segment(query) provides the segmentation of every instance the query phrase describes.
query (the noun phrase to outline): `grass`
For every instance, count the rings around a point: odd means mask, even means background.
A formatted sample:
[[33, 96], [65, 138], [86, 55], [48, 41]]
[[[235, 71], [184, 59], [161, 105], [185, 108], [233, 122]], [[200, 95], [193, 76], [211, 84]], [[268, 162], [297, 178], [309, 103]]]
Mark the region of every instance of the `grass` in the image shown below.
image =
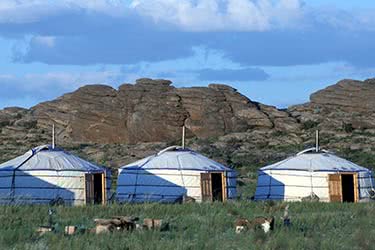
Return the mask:
[[[149, 204], [131, 205], [122, 205], [75, 207], [55, 207], [56, 213], [54, 217], [57, 227], [57, 232], [40, 237], [34, 232], [38, 226], [47, 224], [48, 218], [48, 206], [0, 206], [1, 225], [0, 230], [0, 249], [147, 249], [302, 249], [375, 249], [375, 220], [373, 216], [375, 211], [375, 207], [372, 203], [354, 204], [290, 203], [290, 212], [292, 223], [290, 228], [283, 227], [279, 217], [283, 214], [282, 203], [259, 203], [240, 201], [239, 202], [174, 205]], [[85, 233], [72, 236], [65, 236], [62, 229], [67, 225], [79, 225], [87, 227], [94, 227], [93, 218], [108, 218], [116, 215], [137, 215], [142, 219], [147, 217], [164, 219], [170, 222], [171, 230], [164, 232], [149, 231], [128, 233], [124, 232], [119, 232], [108, 235], [96, 235]], [[239, 217], [253, 218], [257, 216], [270, 216], [276, 216], [276, 227], [274, 231], [267, 235], [261, 232], [248, 232], [238, 235], [234, 234], [233, 221]]]
[[[228, 203], [173, 205], [150, 204], [132, 205], [121, 205], [74, 207], [55, 207], [56, 213], [54, 217], [56, 224], [57, 232], [40, 237], [34, 232], [38, 226], [48, 224], [48, 206], [0, 206], [0, 249], [39, 249], [94, 249], [160, 249], [164, 250], [175, 249], [330, 249], [375, 249], [375, 204], [370, 203], [356, 204], [290, 203], [290, 212], [292, 223], [290, 228], [283, 227], [280, 218], [283, 214], [282, 203], [267, 203], [244, 201], [228, 202]], [[276, 152], [259, 156], [251, 153], [241, 154], [236, 154], [236, 147], [237, 141], [232, 141], [230, 146], [223, 149], [207, 146], [202, 150], [207, 156], [221, 159], [225, 163], [235, 166], [240, 175], [239, 180], [244, 183], [237, 188], [243, 198], [248, 198], [254, 193], [256, 184], [256, 170], [260, 167], [286, 157], [278, 152], [286, 154], [298, 152], [300, 145], [270, 148], [269, 152]], [[131, 233], [119, 232], [108, 235], [94, 235], [86, 233], [66, 237], [63, 232], [66, 225], [76, 225], [89, 228], [94, 226], [93, 218], [109, 218], [116, 215], [133, 215], [138, 216], [142, 219], [147, 217], [164, 219], [170, 222], [172, 230], [165, 232], [135, 232]], [[271, 233], [266, 235], [261, 232], [249, 232], [239, 235], [235, 235], [233, 224], [235, 219], [239, 217], [251, 218], [271, 215], [276, 217], [276, 229]], [[342, 156], [359, 164], [370, 168], [375, 166], [375, 153], [349, 150], [342, 150]], [[88, 145], [81, 145], [70, 149], [79, 152]]]

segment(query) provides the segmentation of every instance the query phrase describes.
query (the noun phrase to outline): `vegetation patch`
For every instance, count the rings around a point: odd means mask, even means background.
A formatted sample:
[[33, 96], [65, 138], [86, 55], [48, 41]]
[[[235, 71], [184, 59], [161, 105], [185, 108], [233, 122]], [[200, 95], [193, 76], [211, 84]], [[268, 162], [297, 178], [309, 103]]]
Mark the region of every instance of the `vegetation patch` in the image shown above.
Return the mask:
[[[375, 243], [375, 220], [372, 215], [375, 211], [373, 204], [310, 203], [289, 203], [291, 220], [291, 227], [284, 226], [281, 218], [286, 203], [272, 202], [253, 202], [239, 201], [239, 202], [174, 205], [151, 204], [129, 205], [121, 205], [74, 207], [54, 207], [55, 213], [53, 221], [57, 231], [39, 236], [35, 231], [37, 227], [48, 224], [48, 206], [0, 206], [0, 216], [2, 223], [0, 230], [0, 249], [7, 249], [152, 249], [308, 249], [370, 249]], [[63, 233], [66, 225], [76, 225], [80, 228], [94, 228], [94, 218], [107, 218], [128, 215], [138, 216], [142, 219], [147, 218], [159, 218], [170, 222], [170, 231], [150, 231], [116, 232], [109, 234], [97, 235], [87, 232], [68, 236]], [[245, 218], [252, 219], [258, 216], [274, 216], [276, 219], [275, 230], [265, 235], [262, 231], [250, 231], [239, 234], [235, 233], [234, 223], [237, 218]]]

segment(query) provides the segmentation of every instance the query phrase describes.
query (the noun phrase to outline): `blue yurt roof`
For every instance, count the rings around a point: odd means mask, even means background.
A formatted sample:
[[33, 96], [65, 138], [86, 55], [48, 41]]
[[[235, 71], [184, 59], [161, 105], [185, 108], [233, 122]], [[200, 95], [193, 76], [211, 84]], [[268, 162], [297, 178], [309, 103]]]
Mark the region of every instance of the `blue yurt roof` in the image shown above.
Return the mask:
[[4, 163], [0, 164], [0, 170], [18, 170], [22, 171], [43, 170], [50, 170], [61, 171], [65, 170], [74, 171], [79, 171], [94, 172], [103, 171], [104, 168], [98, 166], [94, 164], [84, 160], [76, 156], [66, 152], [59, 148], [54, 148], [49, 145], [44, 145], [32, 149], [20, 156]]
[[135, 169], [152, 170], [150, 169], [171, 170], [182, 170], [205, 171], [233, 171], [233, 170], [200, 154], [190, 149], [180, 147], [176, 146], [172, 146], [163, 150], [158, 153], [122, 167], [122, 169], [126, 169], [128, 170]]
[[358, 172], [369, 171], [369, 170], [354, 163], [339, 157], [328, 151], [320, 150], [317, 153], [315, 148], [311, 148], [303, 151], [294, 156], [288, 158], [284, 160], [268, 166], [264, 167], [260, 169], [261, 171], [272, 170], [285, 170], [308, 171], [321, 171], [344, 172]]

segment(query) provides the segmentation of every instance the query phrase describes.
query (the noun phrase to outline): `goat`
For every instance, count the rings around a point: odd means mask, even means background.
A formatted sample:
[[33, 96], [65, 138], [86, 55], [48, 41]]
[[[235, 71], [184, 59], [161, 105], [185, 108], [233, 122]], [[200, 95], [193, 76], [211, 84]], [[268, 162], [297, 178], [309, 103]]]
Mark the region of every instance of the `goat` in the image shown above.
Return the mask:
[[270, 218], [262, 217], [257, 217], [250, 221], [246, 219], [237, 219], [235, 223], [235, 229], [237, 234], [242, 232], [246, 230], [254, 230], [261, 229], [266, 233], [273, 230], [274, 228], [274, 217], [268, 217]]
[[244, 231], [249, 229], [250, 223], [247, 219], [237, 219], [235, 223], [235, 232], [238, 234]]

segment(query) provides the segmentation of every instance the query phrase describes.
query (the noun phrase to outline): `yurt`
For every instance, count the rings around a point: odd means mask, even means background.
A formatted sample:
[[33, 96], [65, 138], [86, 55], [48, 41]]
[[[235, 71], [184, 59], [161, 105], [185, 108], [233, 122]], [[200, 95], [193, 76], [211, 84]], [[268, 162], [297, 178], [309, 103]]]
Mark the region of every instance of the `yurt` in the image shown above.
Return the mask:
[[119, 171], [117, 190], [117, 198], [119, 202], [176, 202], [186, 196], [193, 198], [198, 202], [205, 201], [225, 201], [236, 197], [236, 172], [232, 169], [228, 168], [189, 149], [177, 146], [173, 146], [163, 150], [158, 153], [123, 167]]
[[274, 200], [299, 201], [311, 198], [325, 202], [358, 202], [370, 200], [371, 192], [373, 192], [374, 185], [372, 173], [369, 169], [360, 166], [324, 150], [317, 150], [315, 147], [301, 152], [296, 155], [274, 164], [264, 167], [259, 170], [258, 181], [254, 200]]
[[61, 149], [46, 145], [35, 148], [29, 151], [23, 155], [0, 165], [0, 204], [22, 204], [26, 203], [31, 204], [50, 204], [56, 202], [72, 205], [95, 204], [105, 204], [109, 195], [111, 182], [110, 181], [110, 171], [105, 168], [97, 166], [78, 157], [66, 152]]

